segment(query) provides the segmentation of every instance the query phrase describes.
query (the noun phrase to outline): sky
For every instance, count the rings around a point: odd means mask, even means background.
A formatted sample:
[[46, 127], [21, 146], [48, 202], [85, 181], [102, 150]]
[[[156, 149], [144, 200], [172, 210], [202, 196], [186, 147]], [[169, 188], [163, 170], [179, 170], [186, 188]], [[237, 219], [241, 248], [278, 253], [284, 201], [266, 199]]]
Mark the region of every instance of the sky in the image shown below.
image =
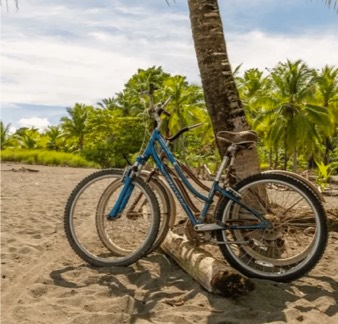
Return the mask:
[[[201, 84], [191, 33], [187, 0], [168, 0], [169, 4], [164, 0], [19, 0], [19, 7], [17, 11], [14, 0], [2, 0], [1, 13], [1, 84], [0, 91], [1, 115], [0, 119], [6, 125], [11, 124], [12, 131], [21, 127], [36, 127], [42, 130], [51, 125], [58, 125], [62, 116], [67, 116], [66, 107], [72, 107], [77, 103], [92, 105], [123, 90], [124, 85], [139, 68], [144, 69], [154, 66], [161, 66], [166, 73], [184, 75], [190, 83]], [[229, 58], [233, 69], [242, 63], [242, 71], [251, 68], [272, 68], [280, 61], [303, 59], [310, 67], [320, 69], [327, 64], [338, 66], [338, 11], [328, 7], [321, 0], [218, 0], [220, 8]]]

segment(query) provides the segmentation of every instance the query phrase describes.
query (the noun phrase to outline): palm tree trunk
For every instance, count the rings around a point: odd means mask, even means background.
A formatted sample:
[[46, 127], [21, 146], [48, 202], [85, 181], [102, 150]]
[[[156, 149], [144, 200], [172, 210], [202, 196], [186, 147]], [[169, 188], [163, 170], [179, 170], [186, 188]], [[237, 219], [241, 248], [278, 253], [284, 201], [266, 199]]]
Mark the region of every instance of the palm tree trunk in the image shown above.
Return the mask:
[[[198, 64], [207, 107], [213, 126], [215, 135], [220, 131], [239, 131], [249, 129], [249, 128], [235, 82], [228, 57], [227, 52], [226, 43], [224, 38], [223, 27], [217, 0], [188, 0], [192, 32]], [[256, 172], [259, 170], [258, 156], [256, 150], [252, 150], [239, 155], [237, 160], [238, 168], [236, 164], [237, 174], [240, 178], [248, 174]], [[226, 148], [220, 143], [218, 143], [218, 149], [223, 157]]]
[[296, 173], [298, 168], [297, 157], [297, 151], [295, 147], [293, 150], [293, 172], [295, 172]]
[[286, 133], [284, 136], [284, 170], [287, 170], [287, 164], [288, 160], [287, 153], [287, 146], [286, 137]]
[[332, 145], [329, 138], [325, 138], [325, 145], [324, 160], [324, 164], [326, 165], [330, 163], [330, 152], [332, 149]]

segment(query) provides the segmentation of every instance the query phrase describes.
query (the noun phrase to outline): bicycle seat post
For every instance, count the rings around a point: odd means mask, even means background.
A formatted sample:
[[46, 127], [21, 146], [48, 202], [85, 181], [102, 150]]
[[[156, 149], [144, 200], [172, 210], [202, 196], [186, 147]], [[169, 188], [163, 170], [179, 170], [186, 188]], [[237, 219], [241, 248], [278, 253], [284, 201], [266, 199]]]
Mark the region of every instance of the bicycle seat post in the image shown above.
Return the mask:
[[227, 167], [228, 173], [227, 177], [231, 175], [229, 174], [233, 169], [235, 159], [237, 151], [237, 145], [235, 144], [231, 144], [227, 149], [220, 166], [217, 172], [215, 179], [215, 181], [219, 182], [222, 176], [224, 169], [226, 169]]

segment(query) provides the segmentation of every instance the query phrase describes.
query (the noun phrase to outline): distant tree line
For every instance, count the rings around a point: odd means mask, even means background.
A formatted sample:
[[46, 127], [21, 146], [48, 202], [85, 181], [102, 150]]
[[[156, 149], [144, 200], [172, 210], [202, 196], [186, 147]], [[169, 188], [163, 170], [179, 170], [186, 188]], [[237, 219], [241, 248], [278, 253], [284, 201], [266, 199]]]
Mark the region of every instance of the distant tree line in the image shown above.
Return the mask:
[[[163, 71], [161, 67], [151, 67], [145, 70], [139, 69], [125, 85], [123, 90], [109, 98], [103, 99], [95, 105], [88, 105], [77, 103], [72, 107], [66, 108], [66, 115], [62, 117], [58, 125], [50, 126], [41, 133], [35, 128], [21, 128], [10, 134], [10, 126], [0, 123], [1, 135], [1, 149], [43, 149], [53, 151], [75, 153], [104, 167], [123, 167], [126, 163], [126, 158], [132, 158], [146, 141], [153, 126], [146, 113], [150, 101], [146, 93], [150, 83], [154, 83], [158, 89], [155, 94], [155, 102], [163, 102], [171, 95], [172, 100], [166, 109], [171, 113], [170, 119], [164, 117], [163, 134], [173, 134], [183, 127], [202, 122], [202, 126], [181, 137], [173, 145], [173, 149], [180, 159], [188, 161], [195, 166], [206, 163], [210, 165], [218, 164], [219, 159], [209, 115], [206, 109], [202, 88], [189, 83], [184, 76], [177, 75], [173, 76]], [[302, 60], [279, 62], [274, 68], [263, 71], [256, 69], [250, 69], [241, 74], [239, 66], [234, 73], [236, 82], [248, 121], [252, 129], [258, 132], [260, 139], [258, 145], [260, 159], [262, 167], [289, 169], [296, 171], [320, 165], [329, 165], [332, 171], [338, 169], [338, 67], [326, 66], [319, 70], [311, 69]]]

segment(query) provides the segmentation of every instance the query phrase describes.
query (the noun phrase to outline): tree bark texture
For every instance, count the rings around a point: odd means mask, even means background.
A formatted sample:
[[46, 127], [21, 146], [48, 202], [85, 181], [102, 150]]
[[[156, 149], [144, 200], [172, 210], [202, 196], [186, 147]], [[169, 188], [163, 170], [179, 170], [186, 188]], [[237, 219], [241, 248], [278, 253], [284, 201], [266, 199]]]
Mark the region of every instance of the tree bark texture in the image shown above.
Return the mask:
[[[231, 119], [236, 115], [245, 117], [243, 108], [238, 93], [228, 57], [221, 19], [217, 0], [188, 0], [189, 6], [192, 32], [198, 64], [201, 75], [202, 84], [205, 95], [205, 98], [208, 110], [214, 122], [215, 133], [225, 129], [225, 122], [227, 130], [233, 130], [239, 126], [232, 123]], [[245, 120], [243, 124], [247, 124]]]
[[255, 288], [254, 284], [248, 279], [240, 274], [230, 267], [214, 258], [207, 252], [193, 245], [184, 237], [170, 231], [161, 246], [161, 247], [164, 252], [178, 263], [178, 265], [205, 288], [209, 292], [227, 297], [234, 297], [247, 294]]
[[[206, 104], [212, 122], [215, 135], [220, 131], [238, 131], [250, 129], [247, 121], [239, 95], [228, 57], [222, 22], [220, 14], [217, 0], [188, 0], [192, 33]], [[240, 168], [236, 167], [239, 178], [259, 171], [258, 155], [255, 149], [251, 151], [242, 153], [238, 157], [238, 165], [241, 166], [242, 162], [246, 164]], [[217, 143], [222, 157], [226, 148], [222, 143]]]

